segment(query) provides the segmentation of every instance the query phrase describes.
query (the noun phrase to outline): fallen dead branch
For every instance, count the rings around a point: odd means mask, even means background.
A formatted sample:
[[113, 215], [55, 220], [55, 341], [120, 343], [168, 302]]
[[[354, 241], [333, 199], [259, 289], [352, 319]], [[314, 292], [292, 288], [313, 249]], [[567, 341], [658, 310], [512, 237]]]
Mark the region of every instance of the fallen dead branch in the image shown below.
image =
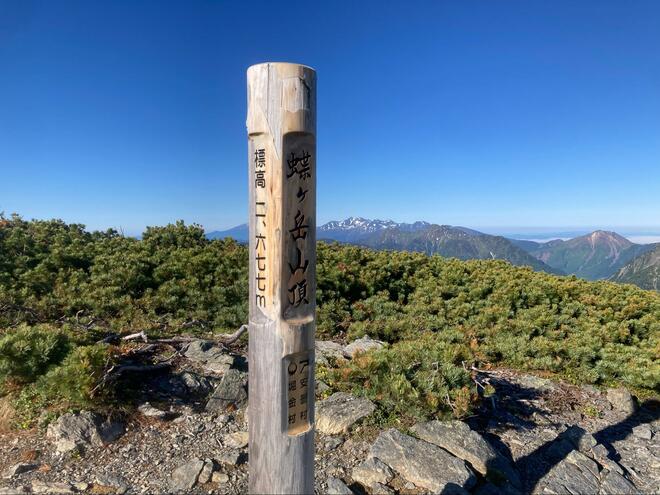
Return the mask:
[[211, 339], [205, 339], [194, 337], [181, 336], [163, 339], [150, 339], [144, 331], [123, 336], [116, 334], [112, 334], [98, 341], [97, 343], [116, 343], [122, 341], [128, 341], [140, 339], [145, 343], [166, 344], [174, 345], [178, 344], [182, 344], [199, 341], [225, 345], [229, 345], [237, 341], [248, 329], [248, 325], [243, 324], [238, 330], [231, 334], [219, 335]]

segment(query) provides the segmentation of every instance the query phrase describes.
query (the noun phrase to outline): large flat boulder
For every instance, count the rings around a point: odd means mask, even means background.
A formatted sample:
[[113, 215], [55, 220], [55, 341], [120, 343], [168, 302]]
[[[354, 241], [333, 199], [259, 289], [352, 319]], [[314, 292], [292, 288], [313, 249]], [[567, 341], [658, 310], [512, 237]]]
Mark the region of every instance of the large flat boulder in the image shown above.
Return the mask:
[[369, 415], [375, 410], [375, 405], [369, 400], [365, 398], [359, 398], [343, 392], [338, 392], [318, 404], [316, 411], [316, 429], [321, 432], [328, 435], [334, 435], [347, 432], [350, 427], [360, 419]]
[[437, 446], [401, 433], [394, 428], [381, 433], [371, 448], [369, 456], [378, 458], [397, 472], [404, 478], [419, 487], [438, 493], [443, 492], [460, 492], [472, 488], [476, 482], [476, 478], [473, 472], [466, 466], [465, 462]]
[[521, 484], [519, 476], [509, 461], [489, 444], [478, 432], [471, 430], [467, 424], [461, 421], [439, 421], [435, 420], [414, 425], [410, 430], [421, 439], [443, 448], [455, 456], [466, 461], [477, 471], [486, 476], [495, 484], [499, 486], [510, 484], [520, 489]]

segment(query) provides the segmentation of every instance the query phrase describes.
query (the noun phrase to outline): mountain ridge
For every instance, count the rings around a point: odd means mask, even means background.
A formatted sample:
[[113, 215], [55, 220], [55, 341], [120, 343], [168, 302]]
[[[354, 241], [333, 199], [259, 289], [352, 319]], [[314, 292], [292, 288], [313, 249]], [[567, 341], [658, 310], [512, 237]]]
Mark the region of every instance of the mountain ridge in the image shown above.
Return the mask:
[[655, 248], [639, 255], [623, 266], [610, 280], [621, 283], [630, 283], [644, 289], [651, 290], [660, 291], [660, 243], [655, 245]]
[[597, 230], [590, 233], [567, 240], [556, 239], [543, 243], [529, 241], [515, 243], [520, 247], [536, 258], [548, 265], [569, 274], [573, 274], [591, 280], [608, 279], [618, 272], [620, 268], [642, 254], [653, 249], [653, 244], [643, 245], [634, 243], [614, 231]]

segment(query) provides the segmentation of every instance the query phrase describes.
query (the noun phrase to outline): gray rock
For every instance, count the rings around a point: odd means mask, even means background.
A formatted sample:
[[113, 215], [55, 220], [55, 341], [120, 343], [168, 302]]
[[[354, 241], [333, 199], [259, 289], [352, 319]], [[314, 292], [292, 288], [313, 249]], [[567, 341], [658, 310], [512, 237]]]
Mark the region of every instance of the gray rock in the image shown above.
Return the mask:
[[223, 412], [231, 407], [238, 409], [246, 404], [247, 400], [247, 373], [234, 369], [230, 369], [224, 375], [221, 381], [209, 399], [206, 406], [206, 411], [218, 411]]
[[354, 341], [348, 345], [343, 349], [343, 354], [345, 358], [351, 359], [357, 354], [366, 352], [372, 350], [380, 349], [384, 347], [386, 343], [371, 339], [368, 335]]
[[325, 439], [324, 444], [323, 443], [325, 451], [330, 451], [334, 450], [344, 443], [344, 439], [338, 436], [330, 436]]
[[609, 471], [603, 474], [601, 483], [600, 494], [605, 495], [637, 494], [639, 491], [635, 487], [619, 473]]
[[457, 458], [435, 445], [403, 434], [394, 428], [381, 433], [371, 448], [369, 456], [378, 458], [400, 474], [407, 480], [420, 487], [437, 492], [447, 490], [470, 489], [476, 482], [476, 478], [463, 460]]
[[326, 391], [330, 389], [329, 385], [328, 385], [324, 382], [320, 380], [315, 380], [315, 391], [317, 395], [321, 395], [322, 394]]
[[40, 464], [26, 463], [18, 463], [9, 468], [5, 473], [3, 477], [7, 479], [13, 478], [21, 474], [29, 472], [34, 470], [38, 468]]
[[213, 472], [215, 467], [213, 461], [209, 459], [205, 459], [203, 467], [198, 477], [197, 483], [202, 484], [207, 483], [211, 481]]
[[330, 495], [353, 495], [353, 491], [341, 480], [335, 477], [329, 477], [327, 480], [327, 493]]
[[653, 434], [651, 428], [646, 424], [635, 426], [632, 430], [633, 435], [638, 438], [646, 440], [652, 440]]
[[575, 447], [581, 452], [588, 452], [598, 444], [594, 436], [582, 428], [576, 425], [571, 425], [564, 434]]
[[315, 345], [316, 357], [316, 363], [320, 365], [326, 366], [335, 364], [336, 362], [344, 360], [343, 349], [341, 344], [331, 341], [316, 341]]
[[184, 372], [180, 375], [180, 379], [185, 388], [190, 394], [200, 396], [207, 395], [211, 391], [212, 387], [211, 383], [208, 378], [189, 372]]
[[75, 493], [72, 486], [68, 483], [52, 482], [47, 482], [36, 480], [31, 483], [31, 489], [32, 493], [43, 494], [50, 494], [67, 495]]
[[636, 410], [636, 402], [630, 393], [624, 388], [613, 388], [607, 390], [607, 398], [614, 410], [628, 414], [633, 414]]
[[75, 450], [82, 451], [91, 445], [94, 446], [101, 446], [115, 440], [124, 433], [123, 423], [109, 421], [103, 422], [101, 417], [94, 413], [87, 411], [82, 411], [78, 413], [68, 413], [63, 415], [56, 421], [50, 424], [47, 430], [47, 437], [55, 441], [56, 450], [60, 452], [69, 452]]
[[102, 474], [96, 477], [97, 484], [106, 487], [114, 488], [114, 492], [121, 495], [127, 492], [130, 487], [130, 483], [126, 479], [119, 475], [112, 473], [108, 473]]
[[149, 402], [142, 403], [137, 409], [143, 416], [148, 417], [152, 417], [158, 419], [166, 419], [169, 413], [156, 408], [152, 406]]
[[346, 393], [338, 392], [318, 404], [316, 411], [316, 430], [329, 435], [333, 435], [347, 432], [350, 427], [360, 419], [369, 415], [375, 410], [375, 405], [369, 400], [365, 398], [358, 398]]
[[591, 451], [594, 458], [599, 464], [608, 470], [616, 472], [622, 475], [624, 474], [624, 470], [618, 463], [613, 460], [609, 458], [609, 453], [606, 447], [602, 444], [598, 444], [593, 447]]
[[391, 469], [379, 459], [375, 457], [369, 457], [361, 464], [353, 468], [352, 473], [352, 479], [365, 487], [370, 487], [375, 483], [386, 484], [392, 480], [394, 475]]
[[553, 494], [597, 494], [599, 490], [599, 476], [598, 465], [593, 461], [577, 450], [573, 450], [565, 458], [556, 465], [539, 481], [539, 485], [543, 487], [542, 493]]
[[377, 483], [373, 483], [370, 487], [370, 493], [373, 495], [394, 495], [396, 492], [391, 488], [383, 484], [379, 483], [375, 482]]
[[235, 359], [234, 357], [226, 353], [222, 347], [212, 342], [199, 340], [201, 341], [194, 341], [187, 345], [183, 354], [187, 358], [192, 361], [199, 363], [204, 368], [209, 371], [216, 373], [224, 373], [234, 365]]
[[443, 448], [457, 457], [466, 461], [477, 471], [486, 476], [494, 483], [501, 486], [509, 483], [517, 488], [521, 486], [520, 478], [510, 462], [490, 445], [480, 434], [474, 431], [465, 423], [455, 420], [453, 421], [431, 421], [414, 425], [411, 429], [419, 438]]
[[226, 466], [235, 466], [241, 464], [242, 457], [243, 457], [239, 451], [232, 451], [230, 452], [225, 452], [218, 455], [215, 459], [218, 464]]
[[223, 444], [231, 448], [238, 449], [242, 449], [248, 445], [249, 436], [248, 432], [242, 431], [237, 432], [228, 434], [224, 436], [223, 440]]
[[176, 468], [172, 474], [171, 481], [171, 488], [176, 491], [183, 491], [192, 489], [197, 482], [200, 474], [205, 465], [205, 461], [200, 459], [194, 459]]
[[524, 374], [526, 375], [520, 375], [515, 379], [521, 386], [543, 392], [554, 390], [556, 387], [556, 383], [549, 379], [538, 377], [539, 376]]

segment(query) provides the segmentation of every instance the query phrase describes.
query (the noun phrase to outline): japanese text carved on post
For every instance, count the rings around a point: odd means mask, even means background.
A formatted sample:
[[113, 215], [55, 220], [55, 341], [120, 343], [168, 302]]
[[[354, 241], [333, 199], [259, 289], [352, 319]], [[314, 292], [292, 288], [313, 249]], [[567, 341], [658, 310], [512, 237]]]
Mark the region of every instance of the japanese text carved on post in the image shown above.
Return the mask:
[[248, 71], [248, 117], [250, 196], [250, 326], [249, 359], [250, 491], [254, 493], [309, 493], [313, 491], [314, 355], [316, 264], [316, 119], [315, 106], [316, 76], [312, 69], [297, 64], [267, 63], [251, 67]]

